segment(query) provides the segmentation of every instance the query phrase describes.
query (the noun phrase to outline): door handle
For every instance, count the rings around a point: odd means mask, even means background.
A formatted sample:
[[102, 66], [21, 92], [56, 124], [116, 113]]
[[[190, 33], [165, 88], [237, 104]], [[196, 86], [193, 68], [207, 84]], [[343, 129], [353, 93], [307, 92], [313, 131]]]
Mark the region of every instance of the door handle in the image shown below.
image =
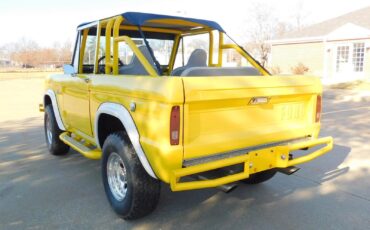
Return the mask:
[[89, 84], [90, 80], [89, 78], [85, 78], [84, 80], [87, 84], [88, 82]]

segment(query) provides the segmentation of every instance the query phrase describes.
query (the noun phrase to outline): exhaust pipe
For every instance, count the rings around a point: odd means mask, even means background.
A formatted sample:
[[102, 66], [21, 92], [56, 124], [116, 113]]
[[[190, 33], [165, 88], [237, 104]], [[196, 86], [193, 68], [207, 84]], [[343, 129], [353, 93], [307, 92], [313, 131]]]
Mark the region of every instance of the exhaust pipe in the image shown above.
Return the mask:
[[230, 183], [232, 184], [227, 184], [219, 186], [216, 188], [218, 189], [224, 192], [224, 193], [228, 193], [232, 191], [236, 188], [237, 188], [238, 184], [234, 183]]
[[290, 175], [298, 171], [300, 168], [293, 166], [289, 166], [291, 167], [283, 168], [277, 168], [276, 170], [281, 173], [288, 175]]
[[[228, 193], [234, 190], [238, 185], [237, 183], [229, 183], [231, 184], [227, 184], [216, 187], [218, 189], [224, 192], [224, 193]], [[202, 180], [207, 180], [212, 179], [212, 177], [208, 177], [204, 175], [197, 175], [193, 177], [197, 178], [195, 179]]]

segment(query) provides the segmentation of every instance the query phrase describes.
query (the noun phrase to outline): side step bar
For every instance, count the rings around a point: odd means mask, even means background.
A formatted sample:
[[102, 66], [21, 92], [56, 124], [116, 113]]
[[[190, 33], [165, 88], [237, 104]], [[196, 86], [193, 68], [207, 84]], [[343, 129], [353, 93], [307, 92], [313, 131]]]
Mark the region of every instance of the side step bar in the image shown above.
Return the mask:
[[70, 136], [68, 132], [63, 132], [59, 137], [63, 142], [71, 147], [86, 157], [92, 159], [100, 159], [102, 154], [102, 152], [98, 149], [96, 148], [92, 149], [88, 147], [82, 143]]

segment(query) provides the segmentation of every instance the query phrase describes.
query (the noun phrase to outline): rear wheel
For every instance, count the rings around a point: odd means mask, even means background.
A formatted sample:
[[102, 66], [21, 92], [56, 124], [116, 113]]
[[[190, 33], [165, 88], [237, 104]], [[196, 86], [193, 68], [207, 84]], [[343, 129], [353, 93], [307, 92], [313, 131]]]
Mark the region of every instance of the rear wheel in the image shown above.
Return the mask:
[[65, 155], [69, 150], [69, 146], [62, 142], [59, 138], [59, 136], [63, 131], [59, 129], [55, 117], [54, 112], [51, 105], [47, 105], [45, 109], [44, 118], [44, 129], [46, 141], [49, 152], [53, 155]]
[[277, 171], [273, 169], [265, 171], [264, 171], [253, 174], [250, 175], [249, 178], [243, 180], [241, 181], [247, 184], [257, 184], [262, 183], [270, 179], [275, 175]]
[[125, 219], [136, 219], [149, 214], [155, 209], [158, 203], [160, 195], [160, 181], [149, 176], [141, 164], [135, 151], [131, 145], [127, 140], [123, 132], [117, 132], [108, 136], [103, 145], [102, 174], [103, 183], [107, 197], [114, 211], [120, 216]]

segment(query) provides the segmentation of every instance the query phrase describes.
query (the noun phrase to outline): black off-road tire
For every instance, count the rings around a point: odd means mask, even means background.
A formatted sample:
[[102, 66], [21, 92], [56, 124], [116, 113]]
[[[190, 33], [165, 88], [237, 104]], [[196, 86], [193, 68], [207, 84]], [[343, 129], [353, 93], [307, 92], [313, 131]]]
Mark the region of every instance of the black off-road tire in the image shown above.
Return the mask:
[[277, 172], [276, 170], [273, 169], [269, 170], [260, 172], [250, 175], [250, 177], [246, 179], [245, 179], [241, 181], [247, 184], [257, 184], [262, 183], [272, 178]]
[[[147, 215], [155, 209], [159, 201], [160, 195], [160, 181], [151, 177], [145, 170], [142, 165], [134, 149], [123, 132], [117, 132], [108, 136], [105, 141], [103, 146], [102, 167], [102, 178], [105, 191], [107, 198], [115, 212], [122, 218], [128, 220], [136, 219]], [[108, 160], [111, 154], [118, 155], [121, 157], [123, 164], [123, 168], [125, 169], [126, 177], [125, 175], [127, 192], [121, 201], [115, 198], [111, 190], [108, 180], [108, 174], [107, 170], [108, 166]]]
[[[56, 120], [52, 106], [53, 105], [48, 105], [45, 107], [44, 120], [44, 131], [48, 150], [49, 150], [50, 154], [55, 155], [63, 155], [67, 154], [70, 148], [69, 146], [62, 142], [59, 138], [59, 135], [64, 132], [63, 131], [59, 129]], [[48, 137], [48, 125], [49, 125], [51, 136]]]

